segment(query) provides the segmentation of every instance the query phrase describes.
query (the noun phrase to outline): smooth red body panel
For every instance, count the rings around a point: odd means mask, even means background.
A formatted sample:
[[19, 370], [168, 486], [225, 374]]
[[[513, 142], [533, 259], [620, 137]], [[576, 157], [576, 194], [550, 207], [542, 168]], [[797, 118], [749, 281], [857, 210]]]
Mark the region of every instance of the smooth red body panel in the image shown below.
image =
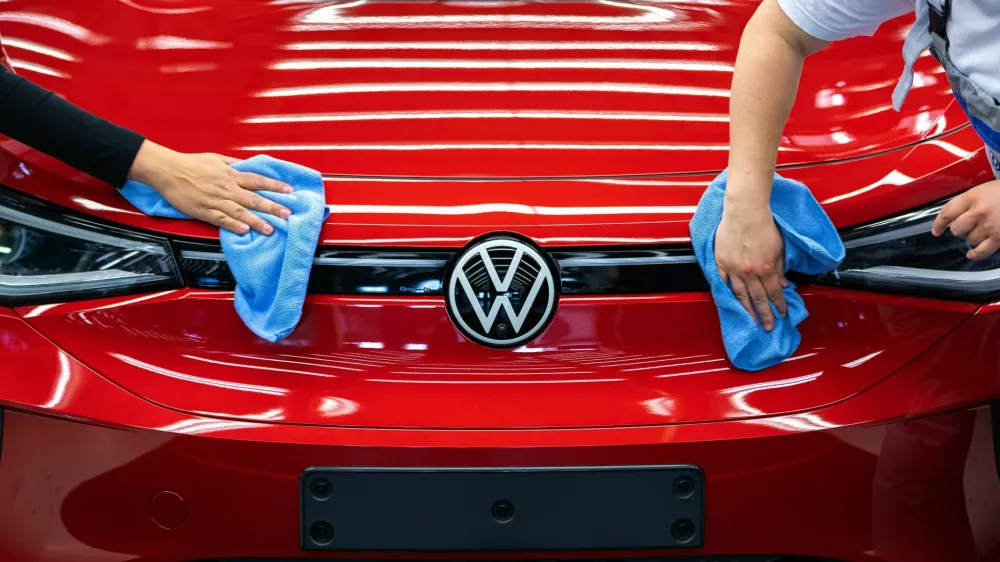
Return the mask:
[[[73, 0], [14, 0], [6, 3], [0, 21], [15, 68], [81, 105], [179, 150], [227, 152], [239, 157], [265, 151], [328, 173], [389, 176], [568, 176], [721, 171], [725, 166], [728, 148], [728, 93], [740, 32], [758, 3], [740, 0], [716, 5], [693, 2], [279, 2], [232, 0], [135, 1], [98, 3], [83, 10]], [[928, 56], [919, 61], [914, 89], [903, 114], [892, 111], [889, 96], [900, 73], [902, 37], [913, 19], [890, 21], [878, 35], [837, 45], [810, 60], [781, 150], [781, 164], [814, 163], [897, 148], [943, 130], [953, 98], [941, 68]], [[59, 50], [54, 54], [25, 48], [25, 40]]]
[[[6, 497], [0, 551], [8, 560], [186, 560], [227, 556], [306, 557], [298, 548], [298, 476], [308, 466], [543, 466], [690, 463], [704, 467], [709, 492], [706, 527], [716, 533], [698, 554], [793, 552], [850, 561], [997, 560], [1000, 537], [995, 524], [1000, 504], [989, 412], [965, 407], [1000, 396], [996, 346], [1000, 331], [1000, 315], [976, 314], [918, 359], [854, 398], [811, 411], [754, 419], [641, 427], [531, 430], [436, 430], [339, 428], [206, 418], [159, 407], [112, 383], [54, 345], [13, 314], [0, 317], [4, 357], [0, 401], [47, 416], [8, 412], [5, 420], [3, 461], [0, 465], [0, 497]], [[154, 497], [166, 490], [182, 497], [189, 512], [183, 525], [170, 531], [157, 524]], [[677, 552], [587, 553], [591, 556], [681, 555]], [[550, 558], [554, 553], [517, 553], [515, 558]], [[381, 553], [340, 553], [347, 557], [388, 557]], [[425, 553], [418, 558], [445, 558], [457, 556]]]
[[[501, 230], [523, 234], [544, 247], [654, 245], [683, 243], [689, 240], [688, 223], [700, 197], [715, 174], [698, 174], [673, 177], [644, 177], [468, 181], [439, 179], [418, 181], [381, 178], [327, 178], [326, 195], [332, 212], [321, 234], [321, 244], [330, 246], [397, 247], [461, 247], [477, 236]], [[843, 227], [871, 221], [953, 195], [992, 178], [981, 141], [969, 125], [934, 140], [868, 158], [781, 170], [782, 174], [808, 184], [835, 223]], [[189, 221], [151, 218], [139, 213], [113, 189], [95, 182], [73, 183], [28, 162], [0, 153], [0, 170], [9, 170], [0, 183], [49, 199], [55, 203], [123, 224], [179, 235], [218, 238], [218, 228]]]
[[[699, 3], [505, 2], [489, 3], [185, 1], [142, 3], [101, 3], [84, 10], [65, 0], [12, 0], [0, 14], [0, 25], [18, 71], [77, 103], [178, 150], [223, 152], [245, 157], [262, 151], [316, 168], [328, 175], [327, 198], [333, 207], [322, 241], [336, 245], [459, 246], [481, 233], [511, 227], [547, 245], [596, 245], [684, 241], [691, 211], [711, 177], [725, 167], [728, 149], [728, 89], [740, 31], [755, 7], [755, 2]], [[843, 42], [809, 59], [778, 161], [784, 167], [846, 159], [833, 173], [807, 168], [784, 171], [809, 183], [841, 227], [870, 220], [922, 203], [913, 196], [942, 198], [989, 176], [981, 144], [972, 131], [960, 131], [914, 149], [911, 143], [957, 130], [967, 123], [939, 67], [930, 56], [918, 60], [916, 85], [902, 113], [892, 111], [889, 95], [899, 74], [901, 41], [909, 19], [891, 21], [874, 37]], [[0, 182], [124, 223], [179, 234], [216, 236], [214, 228], [140, 216], [114, 191], [10, 141], [0, 147], [18, 157], [0, 157]], [[573, 181], [521, 182], [412, 181], [413, 178], [578, 178]], [[924, 186], [924, 176], [953, 168], [959, 181]], [[627, 182], [613, 175], [669, 174]], [[69, 178], [73, 185], [52, 179], [43, 169]]]
[[[221, 558], [528, 559], [785, 554], [858, 562], [1000, 562], [1000, 490], [990, 404], [1000, 399], [1000, 304], [973, 304], [806, 286], [802, 346], [787, 362], [760, 373], [738, 372], [727, 364], [710, 295], [700, 293], [590, 298], [565, 296], [545, 333], [524, 347], [500, 352], [470, 343], [452, 326], [439, 298], [310, 296], [299, 329], [277, 345], [253, 338], [233, 311], [231, 293], [188, 290], [0, 309], [0, 404], [5, 410], [0, 461], [0, 560], [16, 562], [187, 562]], [[729, 83], [740, 33], [757, 3], [748, 1], [415, 2], [214, 0], [134, 0], [82, 3], [72, 0], [0, 0], [0, 30], [17, 71], [81, 105], [177, 150], [273, 154], [323, 171], [331, 214], [320, 238], [324, 247], [459, 248], [475, 237], [498, 231], [521, 233], [543, 248], [682, 245], [688, 242], [688, 222], [706, 185], [727, 164]], [[299, 477], [312, 466], [439, 467], [593, 466], [697, 464], [706, 476], [706, 544], [696, 551], [531, 553], [307, 553], [299, 548]], [[839, 228], [874, 221], [948, 197], [992, 178], [983, 150], [931, 56], [918, 59], [916, 85], [902, 113], [889, 105], [909, 16], [888, 23], [873, 37], [842, 42], [809, 59], [778, 158], [782, 174], [806, 182]], [[169, 235], [217, 238], [217, 229], [192, 222], [149, 218], [134, 210], [115, 190], [11, 140], [0, 140], [0, 184], [106, 221]]]
[[21, 309], [28, 322], [74, 357], [135, 394], [171, 409], [230, 419], [318, 425], [444, 429], [641, 426], [764, 417], [814, 409], [852, 397], [908, 363], [974, 313], [976, 306], [906, 299], [896, 304], [873, 299], [871, 294], [812, 289], [805, 296], [811, 319], [802, 329], [803, 346], [782, 365], [752, 375], [728, 366], [720, 338], [689, 335], [719, 333], [718, 319], [708, 294], [601, 299], [563, 297], [552, 324], [533, 342], [515, 351], [490, 349], [465, 339], [452, 324], [440, 298], [316, 298], [307, 306], [297, 330], [277, 346], [255, 337], [232, 312], [232, 301], [190, 292], [67, 305]]

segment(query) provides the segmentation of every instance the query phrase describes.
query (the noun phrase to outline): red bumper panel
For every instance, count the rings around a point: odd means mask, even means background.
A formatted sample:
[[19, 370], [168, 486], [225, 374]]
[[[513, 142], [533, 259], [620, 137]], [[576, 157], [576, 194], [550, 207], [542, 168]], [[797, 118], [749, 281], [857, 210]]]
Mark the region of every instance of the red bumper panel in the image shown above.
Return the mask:
[[[704, 468], [706, 491], [704, 548], [693, 550], [591, 551], [587, 556], [629, 558], [651, 555], [793, 554], [848, 561], [937, 562], [995, 561], [1000, 532], [995, 523], [1000, 504], [988, 410], [956, 412], [889, 424], [782, 435], [769, 438], [631, 446], [477, 447], [367, 447], [273, 444], [108, 428], [18, 413], [8, 413], [0, 472], [0, 559], [11, 562], [125, 561], [180, 562], [233, 558], [299, 558], [329, 556], [300, 549], [300, 475], [309, 466], [586, 466], [696, 463]], [[422, 554], [423, 559], [511, 558], [513, 554]], [[559, 552], [521, 552], [515, 558], [548, 560], [573, 555]], [[342, 551], [340, 557], [387, 559], [393, 554]], [[384, 520], [387, 535], [408, 523]]]
[[[1000, 314], [974, 314], [905, 366], [851, 398], [811, 410], [717, 422], [595, 429], [556, 429], [523, 431], [367, 429], [284, 424], [271, 421], [211, 417], [163, 408], [118, 386], [78, 361], [10, 312], [0, 312], [0, 402], [7, 406], [0, 463], [0, 559], [13, 561], [137, 560], [166, 562], [245, 557], [300, 557], [300, 476], [308, 467], [484, 467], [650, 465], [697, 465], [705, 471], [705, 544], [697, 554], [797, 554], [852, 561], [996, 560], [1000, 496], [989, 411], [964, 409], [1000, 398], [999, 352], [995, 343], [1000, 335]], [[657, 551], [595, 552], [594, 556], [633, 556]], [[560, 553], [519, 553], [519, 557], [554, 558]], [[742, 399], [754, 406], [758, 397], [751, 393]], [[220, 541], [219, 536], [240, 537], [240, 541]], [[28, 410], [64, 419], [21, 413]]]
[[307, 303], [301, 323], [293, 334], [275, 346], [257, 338], [238, 320], [227, 294], [181, 291], [157, 295], [20, 309], [26, 320], [68, 354], [133, 394], [173, 410], [237, 421], [380, 428], [481, 429], [649, 426], [754, 418], [794, 413], [839, 403], [867, 389], [917, 357], [974, 313], [976, 305], [894, 297], [816, 287], [807, 290], [805, 297], [811, 316], [802, 326], [803, 343], [796, 355], [774, 368], [753, 375], [731, 368], [725, 358], [716, 315], [708, 294], [605, 298], [563, 298], [551, 324], [533, 343], [518, 350], [493, 350], [466, 340], [450, 321], [441, 298], [317, 297]]

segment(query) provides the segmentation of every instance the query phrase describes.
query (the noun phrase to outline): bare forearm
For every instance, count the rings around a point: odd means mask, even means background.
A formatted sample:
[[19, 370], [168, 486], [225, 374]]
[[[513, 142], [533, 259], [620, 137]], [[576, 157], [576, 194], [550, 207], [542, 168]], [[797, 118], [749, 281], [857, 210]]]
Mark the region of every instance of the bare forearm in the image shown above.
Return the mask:
[[716, 233], [714, 255], [721, 279], [730, 284], [733, 292], [752, 318], [756, 314], [765, 330], [771, 330], [775, 321], [771, 308], [771, 302], [783, 317], [786, 311], [783, 290], [787, 283], [784, 278], [783, 240], [775, 225], [769, 205], [773, 174], [782, 133], [796, 95], [804, 58], [827, 44], [807, 34], [789, 19], [775, 0], [764, 0], [748, 24], [741, 41], [731, 91], [730, 116], [730, 161], [723, 215]]
[[804, 58], [777, 36], [772, 34], [762, 34], [741, 44], [733, 81], [730, 108], [730, 125], [731, 147], [729, 162], [729, 182], [734, 188], [729, 197], [739, 198], [750, 204], [767, 204], [781, 136], [797, 91], [798, 82]]
[[730, 109], [730, 141], [731, 145], [727, 199], [738, 200], [745, 205], [766, 206], [769, 200], [773, 174], [782, 133], [797, 92], [798, 84], [804, 60], [810, 53], [819, 50], [825, 43], [810, 37], [800, 30], [785, 16], [774, 0], [764, 2], [746, 27], [739, 49], [732, 86]]

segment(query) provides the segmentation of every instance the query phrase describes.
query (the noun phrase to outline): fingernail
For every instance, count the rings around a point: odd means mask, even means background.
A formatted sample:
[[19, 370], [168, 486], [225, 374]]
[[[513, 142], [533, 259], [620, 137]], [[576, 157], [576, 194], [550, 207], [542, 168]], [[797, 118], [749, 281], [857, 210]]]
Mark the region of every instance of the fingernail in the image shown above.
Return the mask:
[[764, 326], [765, 331], [771, 331], [773, 327], [774, 326], [770, 323], [765, 323]]
[[249, 231], [249, 227], [246, 225], [241, 225], [238, 230], [239, 230], [239, 232], [244, 234], [248, 232]]
[[289, 185], [284, 185], [282, 189], [282, 193], [289, 194], [293, 192], [293, 188]]
[[264, 233], [268, 235], [270, 235], [272, 234], [274, 230], [272, 226], [268, 225], [267, 224], [264, 228]]
[[288, 209], [281, 209], [279, 212], [279, 216], [286, 219], [291, 215], [291, 211]]

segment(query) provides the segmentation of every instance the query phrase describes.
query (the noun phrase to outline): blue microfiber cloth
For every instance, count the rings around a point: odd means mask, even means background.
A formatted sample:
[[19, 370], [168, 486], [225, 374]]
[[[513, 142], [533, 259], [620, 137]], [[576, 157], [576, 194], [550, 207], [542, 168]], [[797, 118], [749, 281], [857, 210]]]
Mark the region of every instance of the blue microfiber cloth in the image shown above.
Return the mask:
[[[743, 307], [735, 297], [730, 286], [721, 280], [714, 257], [715, 236], [722, 216], [727, 174], [725, 170], [707, 188], [690, 223], [690, 234], [698, 262], [709, 283], [719, 316], [725, 349], [734, 367], [749, 371], [757, 371], [777, 364], [791, 356], [799, 345], [801, 338], [796, 326], [808, 316], [802, 298], [796, 293], [794, 284], [790, 283], [783, 293], [787, 306], [787, 317], [781, 317], [772, 302], [771, 306], [775, 319], [774, 327], [769, 333]], [[845, 257], [845, 249], [836, 229], [818, 202], [804, 184], [775, 175], [770, 201], [773, 218], [784, 241], [785, 270], [809, 274], [819, 274], [834, 270]]]
[[[254, 173], [288, 183], [295, 190], [290, 194], [259, 191], [260, 195], [287, 207], [292, 213], [288, 219], [252, 211], [274, 227], [274, 233], [267, 237], [252, 230], [245, 234], [236, 234], [220, 228], [221, 245], [237, 284], [235, 295], [235, 309], [246, 325], [258, 336], [274, 343], [292, 333], [300, 319], [310, 273], [322, 225], [329, 214], [325, 199], [323, 179], [318, 171], [265, 156], [257, 156], [232, 165], [235, 170]], [[188, 218], [164, 200], [160, 194], [147, 185], [130, 181], [120, 190], [125, 198], [147, 215], [172, 218]]]

